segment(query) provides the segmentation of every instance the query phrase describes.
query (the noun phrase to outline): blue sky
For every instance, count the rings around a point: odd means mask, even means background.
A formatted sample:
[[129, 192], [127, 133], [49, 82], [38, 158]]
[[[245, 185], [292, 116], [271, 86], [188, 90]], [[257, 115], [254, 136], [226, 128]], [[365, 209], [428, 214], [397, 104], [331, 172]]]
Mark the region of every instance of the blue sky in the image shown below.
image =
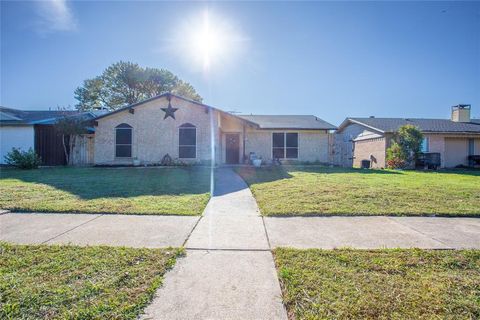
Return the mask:
[[[109, 64], [122, 60], [136, 62], [143, 66], [166, 68], [192, 84], [204, 98], [204, 102], [228, 111], [232, 110], [257, 114], [313, 114], [337, 125], [347, 116], [426, 117], [448, 118], [451, 104], [472, 103], [473, 116], [480, 117], [480, 2], [352, 2], [231, 2], [227, 3], [149, 2], [58, 2], [53, 3], [37, 2], [1, 2], [1, 105], [23, 109], [44, 109], [76, 104], [72, 91], [85, 79], [99, 75]], [[192, 62], [192, 52], [180, 40], [183, 32], [195, 27], [197, 20], [206, 9], [216, 18], [216, 28], [231, 38], [225, 45], [226, 53], [206, 71]]]

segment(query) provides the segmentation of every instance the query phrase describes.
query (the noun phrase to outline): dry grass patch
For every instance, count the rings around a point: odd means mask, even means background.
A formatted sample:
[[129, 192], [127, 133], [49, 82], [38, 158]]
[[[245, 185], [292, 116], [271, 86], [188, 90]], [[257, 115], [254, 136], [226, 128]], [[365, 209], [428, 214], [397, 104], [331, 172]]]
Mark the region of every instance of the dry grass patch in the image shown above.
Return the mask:
[[279, 248], [274, 251], [276, 264], [283, 291], [283, 298], [291, 319], [480, 319], [480, 250], [455, 251], [451, 250], [439, 251], [414, 249], [398, 250], [301, 250]]
[[101, 247], [54, 246], [38, 245], [28, 246], [0, 243], [0, 319], [135, 319], [152, 298], [156, 289], [161, 285], [164, 273], [173, 266], [177, 257], [183, 253], [180, 249], [144, 249]]

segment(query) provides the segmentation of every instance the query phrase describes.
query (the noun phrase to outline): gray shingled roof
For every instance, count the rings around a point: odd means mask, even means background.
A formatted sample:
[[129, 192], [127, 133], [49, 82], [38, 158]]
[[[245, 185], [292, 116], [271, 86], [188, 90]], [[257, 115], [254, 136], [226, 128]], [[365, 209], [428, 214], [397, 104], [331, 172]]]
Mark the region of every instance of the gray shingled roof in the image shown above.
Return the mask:
[[446, 119], [429, 119], [407, 118], [409, 119], [401, 118], [347, 118], [353, 121], [379, 130], [383, 132], [396, 132], [401, 126], [409, 124], [419, 127], [420, 130], [424, 132], [447, 132], [458, 133], [462, 132], [469, 133], [480, 133], [480, 122], [473, 121], [468, 123], [460, 122], [456, 122]]
[[1, 112], [0, 121], [1, 124], [33, 124], [38, 122], [47, 120], [52, 119], [56, 119], [62, 117], [66, 115], [73, 115], [78, 113], [78, 111], [49, 111], [40, 110], [42, 111], [28, 111], [9, 108], [4, 107], [0, 107], [0, 114]]
[[335, 126], [315, 116], [311, 115], [237, 115], [239, 117], [259, 125], [260, 129], [298, 129], [333, 130], [337, 128]]
[[51, 124], [56, 123], [57, 119], [61, 118], [65, 116], [80, 116], [83, 120], [88, 120], [94, 117], [103, 113], [105, 113], [101, 111], [83, 112], [74, 111], [70, 110], [64, 111], [54, 110], [56, 111], [46, 110], [36, 110], [28, 111], [9, 108], [4, 107], [0, 107], [0, 124], [5, 125], [20, 125], [41, 123], [44, 124]]

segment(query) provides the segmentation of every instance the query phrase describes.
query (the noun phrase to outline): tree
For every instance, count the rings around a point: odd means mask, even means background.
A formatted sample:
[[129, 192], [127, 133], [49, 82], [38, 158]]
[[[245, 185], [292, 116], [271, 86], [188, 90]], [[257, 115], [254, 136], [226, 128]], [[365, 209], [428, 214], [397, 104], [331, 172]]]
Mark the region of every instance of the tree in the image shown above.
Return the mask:
[[82, 134], [88, 133], [87, 128], [87, 124], [85, 120], [81, 116], [77, 115], [70, 115], [66, 114], [66, 115], [56, 121], [55, 128], [58, 133], [62, 135], [62, 142], [67, 164], [71, 165], [73, 160], [72, 155], [78, 139]]
[[168, 92], [180, 95], [193, 100], [201, 102], [202, 98], [195, 90], [192, 85], [180, 79], [168, 70], [153, 68], [144, 68], [135, 63], [120, 61], [109, 66], [101, 75], [94, 78], [85, 80], [82, 86], [75, 89], [75, 97], [78, 101], [76, 108], [82, 111], [86, 111], [94, 109], [101, 109], [113, 110]]
[[398, 129], [394, 137], [394, 141], [391, 146], [387, 150], [387, 166], [393, 168], [400, 168], [408, 166], [414, 166], [420, 152], [422, 143], [424, 137], [421, 131], [416, 127], [412, 125], [404, 125]]

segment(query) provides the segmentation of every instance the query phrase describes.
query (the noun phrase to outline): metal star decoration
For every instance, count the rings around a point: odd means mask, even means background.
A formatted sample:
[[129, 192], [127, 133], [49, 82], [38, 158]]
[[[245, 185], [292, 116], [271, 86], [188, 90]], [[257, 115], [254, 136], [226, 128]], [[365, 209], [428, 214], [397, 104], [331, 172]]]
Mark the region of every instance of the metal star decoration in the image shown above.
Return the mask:
[[168, 118], [169, 117], [173, 117], [171, 118], [175, 119], [175, 115], [174, 114], [178, 109], [179, 108], [174, 108], [171, 106], [170, 99], [167, 108], [161, 108], [165, 113], [164, 120]]

